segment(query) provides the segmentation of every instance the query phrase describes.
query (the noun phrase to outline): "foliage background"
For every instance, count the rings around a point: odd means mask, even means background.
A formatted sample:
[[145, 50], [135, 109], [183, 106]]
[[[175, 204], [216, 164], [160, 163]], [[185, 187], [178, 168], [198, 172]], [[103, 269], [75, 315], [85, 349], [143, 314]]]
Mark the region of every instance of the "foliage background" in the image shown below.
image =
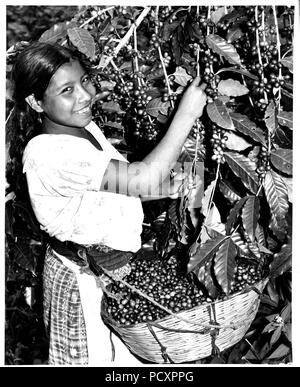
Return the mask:
[[[42, 323], [41, 290], [41, 263], [39, 258], [42, 253], [38, 234], [34, 240], [34, 225], [26, 226], [31, 215], [27, 208], [8, 200], [6, 215], [7, 235], [6, 246], [7, 260], [6, 271], [7, 284], [6, 295], [6, 364], [35, 364], [46, 363], [48, 344]], [[287, 236], [278, 235], [274, 240], [268, 238], [268, 248], [278, 255], [276, 262], [281, 260], [273, 279], [269, 283], [262, 299], [260, 310], [247, 335], [242, 341], [219, 356], [203, 359], [203, 363], [287, 363], [291, 361], [291, 328], [290, 313], [291, 291], [291, 219], [282, 227], [287, 229]], [[7, 48], [23, 40], [37, 39], [55, 24], [62, 23], [72, 19], [74, 15], [84, 11], [85, 7], [7, 6]], [[104, 125], [104, 129], [118, 147], [129, 154], [133, 153], [141, 157], [151, 149], [163, 131], [164, 117], [160, 115], [162, 122], [158, 124], [154, 131], [152, 126], [145, 132], [141, 131], [132, 138], [132, 133], [127, 133], [126, 142], [120, 133], [120, 123], [118, 112], [114, 115], [107, 115], [115, 125]], [[180, 54], [175, 52], [183, 48], [177, 45], [186, 34], [191, 37], [199, 33], [194, 30], [189, 30], [186, 22], [184, 31], [178, 30], [177, 40], [173, 40], [173, 54], [168, 58], [175, 71], [174, 59], [179, 60]], [[164, 201], [152, 205], [145, 206], [146, 218], [151, 223], [160, 215], [166, 204]], [[118, 10], [119, 32], [126, 32], [128, 28], [127, 21], [133, 19], [141, 11], [132, 7], [128, 17], [122, 15], [123, 9]], [[291, 132], [284, 127], [278, 126], [277, 141], [285, 149], [291, 149]], [[213, 183], [216, 163], [211, 161], [218, 161], [222, 164], [223, 148], [207, 164], [214, 173], [208, 175], [208, 181]], [[289, 106], [292, 99], [292, 81], [285, 87], [282, 99], [284, 106]], [[238, 30], [229, 31], [230, 24], [223, 23], [218, 32], [225, 37], [230, 31], [232, 41], [237, 40], [234, 34], [240, 34]], [[108, 36], [110, 24], [102, 19], [104, 29], [98, 25], [94, 24], [95, 31]], [[237, 227], [240, 208], [230, 203], [227, 208], [234, 207], [232, 220]], [[254, 92], [253, 98], [260, 104], [262, 120], [266, 118], [264, 111], [266, 103], [260, 102], [261, 98]], [[170, 214], [170, 220], [182, 226], [186, 226], [186, 220]], [[145, 46], [140, 35], [138, 40], [140, 51], [146, 46], [152, 36], [144, 35]], [[165, 34], [170, 34], [173, 27], [167, 26], [168, 13], [162, 19]], [[224, 190], [217, 193], [219, 200], [224, 201], [224, 197], [233, 195], [231, 190]], [[181, 230], [175, 240], [180, 243], [185, 242], [189, 237]], [[279, 28], [283, 30], [283, 15], [286, 10], [283, 6], [279, 11]], [[241, 138], [236, 137], [233, 150], [241, 152], [246, 148], [236, 149], [236, 143], [243, 147]], [[170, 242], [166, 235], [157, 244], [162, 252], [164, 243]], [[187, 157], [195, 151], [195, 137], [191, 143]], [[219, 119], [212, 113], [209, 117], [210, 122], [220, 124]], [[160, 97], [163, 87], [160, 83], [153, 96]], [[227, 283], [228, 278], [221, 269], [218, 278]], [[156, 102], [155, 109], [162, 112], [165, 106], [160, 102]], [[145, 230], [144, 240], [150, 239], [151, 230]], [[218, 57], [216, 61], [222, 71], [224, 61]], [[188, 76], [175, 75], [175, 80], [183, 78], [183, 86]], [[130, 117], [135, 123], [140, 119], [135, 117], [136, 108]], [[194, 267], [199, 267], [199, 253], [193, 263]], [[14, 228], [10, 227], [15, 211], [19, 214], [14, 220]], [[7, 107], [7, 115], [13, 105], [8, 100]], [[191, 66], [186, 66], [194, 77], [195, 73]], [[273, 231], [280, 233], [280, 228], [273, 225]], [[88, 20], [88, 11], [80, 21]], [[218, 50], [218, 45], [214, 40], [211, 45]], [[154, 61], [155, 66], [160, 62], [157, 56]], [[212, 100], [216, 91], [212, 88], [211, 93]], [[18, 243], [15, 243], [14, 235], [18, 235]], [[29, 235], [33, 242], [28, 246]], [[216, 18], [218, 9], [223, 7], [217, 7], [214, 15]], [[287, 217], [291, 217], [291, 205]], [[266, 165], [260, 158], [262, 168]], [[211, 291], [216, 291], [216, 287], [212, 285]], [[252, 92], [256, 85], [251, 83]], [[109, 81], [112, 74], [106, 74]], [[178, 28], [178, 19], [174, 21]], [[249, 111], [249, 118], [254, 118]], [[283, 210], [284, 215], [281, 222], [287, 213]], [[196, 244], [197, 252], [200, 247]], [[202, 157], [207, 157], [203, 152]]]

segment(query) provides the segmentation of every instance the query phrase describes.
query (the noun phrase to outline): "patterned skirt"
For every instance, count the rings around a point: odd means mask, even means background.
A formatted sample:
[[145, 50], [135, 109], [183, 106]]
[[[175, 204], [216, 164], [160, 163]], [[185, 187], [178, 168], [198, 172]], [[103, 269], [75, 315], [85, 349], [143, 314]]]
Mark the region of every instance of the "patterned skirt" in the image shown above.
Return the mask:
[[[101, 301], [104, 289], [109, 282], [107, 277], [95, 276], [89, 269], [83, 274], [80, 267], [63, 256], [57, 255], [49, 246], [46, 252], [43, 275], [44, 311], [44, 322], [50, 339], [49, 360], [49, 365], [82, 365], [105, 366], [112, 362], [116, 366], [136, 366], [142, 363], [129, 351], [120, 338], [113, 334], [104, 324], [101, 317]], [[126, 265], [111, 272], [122, 278], [130, 273], [130, 265]]]
[[49, 364], [62, 365], [88, 365], [88, 352], [85, 322], [83, 312], [77, 279], [75, 273], [61, 262], [54, 254], [52, 249], [48, 248], [46, 253], [45, 260], [43, 277], [44, 297], [43, 305], [44, 309], [44, 322], [50, 338], [49, 360]]

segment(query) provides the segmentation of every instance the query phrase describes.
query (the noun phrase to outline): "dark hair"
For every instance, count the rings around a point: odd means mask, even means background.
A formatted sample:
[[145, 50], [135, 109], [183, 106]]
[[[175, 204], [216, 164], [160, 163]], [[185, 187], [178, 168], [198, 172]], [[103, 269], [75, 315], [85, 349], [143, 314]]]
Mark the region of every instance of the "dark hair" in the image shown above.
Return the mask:
[[35, 42], [23, 49], [18, 55], [12, 70], [12, 79], [14, 87], [13, 99], [19, 108], [25, 107], [25, 98], [32, 94], [39, 100], [42, 99], [52, 77], [58, 69], [59, 67], [73, 59], [77, 59], [71, 51], [57, 44], [52, 44], [39, 42]]

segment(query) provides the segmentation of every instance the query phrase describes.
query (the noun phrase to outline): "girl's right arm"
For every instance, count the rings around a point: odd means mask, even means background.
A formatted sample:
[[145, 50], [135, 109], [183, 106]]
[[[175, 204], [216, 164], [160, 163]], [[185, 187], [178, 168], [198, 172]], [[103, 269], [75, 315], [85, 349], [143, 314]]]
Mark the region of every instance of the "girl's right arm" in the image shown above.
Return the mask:
[[205, 85], [199, 85], [200, 78], [196, 77], [186, 91], [183, 96], [176, 113], [168, 130], [163, 138], [151, 152], [140, 162], [134, 162], [130, 164], [116, 160], [111, 160], [104, 175], [101, 186], [101, 190], [106, 191], [124, 194], [131, 196], [141, 197], [151, 195], [151, 191], [156, 193], [159, 186], [169, 175], [172, 168], [177, 161], [185, 141], [196, 119], [202, 115], [203, 109], [206, 103], [206, 95], [204, 91]]

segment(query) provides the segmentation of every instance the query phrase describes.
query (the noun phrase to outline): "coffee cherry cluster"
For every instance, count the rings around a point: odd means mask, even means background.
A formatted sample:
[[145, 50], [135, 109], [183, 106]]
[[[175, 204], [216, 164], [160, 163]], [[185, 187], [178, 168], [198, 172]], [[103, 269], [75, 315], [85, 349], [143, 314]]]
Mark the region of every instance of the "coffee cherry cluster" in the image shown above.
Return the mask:
[[262, 279], [262, 270], [253, 264], [245, 263], [241, 262], [239, 263], [238, 263], [234, 278], [234, 283], [231, 289], [231, 294], [242, 290], [247, 286], [249, 286], [254, 285], [254, 284]]
[[[167, 261], [163, 261], [159, 259], [147, 260], [137, 260], [131, 264], [131, 273], [123, 279], [153, 299], [161, 305], [176, 313], [181, 311], [190, 309], [205, 302], [213, 301], [200, 289], [194, 283], [192, 275], [180, 276], [177, 271], [178, 265], [174, 257]], [[109, 291], [113, 294], [122, 296], [119, 300], [109, 297], [107, 301], [107, 312], [117, 323], [126, 325], [137, 324], [143, 322], [156, 320], [165, 317], [168, 313], [138, 294], [132, 291], [125, 285], [115, 281]]]
[[140, 52], [140, 55], [144, 60], [146, 64], [148, 62], [151, 66], [154, 62], [155, 63], [157, 57], [156, 54], [156, 50], [154, 54], [153, 50], [144, 50], [142, 49], [138, 52]]
[[219, 164], [223, 164], [225, 162], [224, 153], [224, 149], [226, 146], [226, 140], [227, 142], [228, 138], [226, 135], [226, 131], [217, 126], [213, 124], [212, 126], [213, 132], [210, 141], [213, 147], [213, 154], [211, 158]]
[[272, 85], [269, 83], [268, 82], [267, 78], [264, 78], [264, 79], [260, 81], [256, 80], [254, 82], [253, 93], [259, 94], [262, 95], [265, 93], [263, 92], [270, 92], [272, 89]]
[[160, 16], [162, 20], [163, 20], [167, 19], [170, 15], [170, 11], [169, 7], [163, 7], [160, 12]]
[[252, 17], [252, 18], [248, 20], [246, 24], [248, 28], [248, 32], [249, 31], [254, 33], [257, 30], [262, 33], [263, 29], [261, 22], [255, 20], [255, 17]]
[[[199, 53], [204, 51], [205, 50], [201, 49], [199, 44], [197, 43], [192, 43], [190, 44], [189, 45], [190, 51], [193, 57], [194, 56], [196, 59], [198, 52], [199, 50]], [[196, 65], [196, 62], [194, 62], [194, 65]], [[192, 63], [191, 65], [193, 65]]]
[[171, 57], [169, 53], [167, 52], [166, 51], [163, 55], [163, 59], [165, 67], [169, 67], [171, 61]]
[[268, 101], [263, 98], [258, 99], [260, 100], [255, 100], [254, 103], [254, 105], [258, 107], [261, 112], [264, 112], [267, 107]]
[[217, 84], [219, 83], [220, 79], [219, 75], [215, 75], [213, 68], [213, 64], [217, 63], [218, 60], [216, 56], [208, 50], [205, 50], [204, 53], [201, 58], [202, 62], [204, 62], [205, 66], [204, 70], [203, 81], [208, 85], [205, 90], [206, 94], [208, 98], [208, 103], [211, 102], [218, 97], [218, 93]]
[[[270, 73], [269, 75], [269, 79], [270, 85], [271, 85], [276, 88], [277, 88], [284, 85], [285, 82], [284, 79], [279, 79], [277, 78], [279, 77], [274, 74], [275, 73]], [[286, 78], [285, 79], [290, 79], [288, 78], [290, 77]]]
[[96, 74], [92, 74], [91, 81], [92, 79], [93, 84], [95, 87], [97, 91], [98, 92], [99, 92], [101, 88], [101, 84], [102, 78], [101, 74], [97, 73]]
[[133, 95], [134, 99], [133, 106], [136, 107], [136, 111], [138, 116], [146, 115], [147, 113], [146, 114], [145, 108], [149, 101], [152, 99], [151, 96], [147, 95], [147, 93], [146, 88], [142, 87], [143, 86], [139, 86], [134, 90], [133, 91]]
[[103, 54], [116, 58], [115, 47], [115, 45], [104, 45], [103, 50]]
[[253, 73], [255, 73], [259, 76], [261, 76], [263, 73], [264, 69], [263, 65], [257, 62], [251, 65], [251, 69]]
[[237, 39], [232, 43], [235, 48], [242, 58], [246, 57], [247, 58], [251, 59], [251, 56], [253, 59], [253, 55], [257, 55], [257, 51], [256, 44], [251, 44], [251, 42], [248, 33], [247, 35], [243, 35], [238, 39]]
[[257, 170], [256, 170], [259, 176], [259, 178], [261, 181], [263, 180], [265, 176], [267, 171], [271, 169], [269, 162], [270, 157], [269, 153], [267, 149], [263, 147], [260, 152], [258, 156], [258, 160], [257, 163], [258, 165]]
[[227, 32], [227, 29], [228, 31], [230, 25], [230, 21], [226, 20], [218, 22], [216, 26], [221, 33], [223, 32]]
[[196, 139], [198, 136], [199, 134], [200, 138], [203, 138], [205, 134], [205, 128], [203, 122], [198, 119], [197, 119], [194, 124], [191, 131], [190, 135], [194, 138]]
[[172, 86], [174, 86], [175, 81], [175, 77], [174, 75], [170, 75], [168, 79], [169, 86], [171, 90], [169, 92], [169, 89], [167, 85], [167, 82], [164, 78], [163, 82], [165, 86], [163, 90], [162, 101], [164, 102], [171, 101], [175, 101], [177, 100], [179, 95], [176, 92], [172, 91]]
[[206, 28], [208, 24], [208, 22], [207, 18], [205, 14], [200, 14], [198, 17], [198, 21], [200, 29], [201, 28]]
[[202, 60], [206, 65], [206, 67], [209, 67], [209, 65], [212, 65], [218, 62], [218, 60], [217, 56], [210, 51], [211, 50], [208, 50], [204, 51], [205, 55], [203, 56]]
[[157, 34], [153, 33], [149, 41], [150, 47], [158, 48], [160, 46], [161, 40], [159, 36]]
[[128, 57], [128, 60], [133, 59], [139, 55], [138, 51], [134, 49], [132, 45], [130, 44], [126, 44], [121, 50], [121, 55], [122, 53], [127, 60]]
[[[99, 14], [100, 8], [101, 7], [87, 7], [84, 11], [77, 15], [76, 19], [80, 25], [81, 24], [85, 22], [85, 21], [91, 18], [95, 18], [93, 20], [94, 24], [97, 24], [97, 22], [101, 22], [105, 21], [106, 17], [105, 13]], [[83, 28], [90, 30], [94, 27], [90, 24], [86, 24]]]
[[153, 10], [150, 13], [150, 25], [152, 28], [157, 27], [163, 27], [164, 23], [170, 16], [171, 12], [170, 7], [160, 7], [160, 10], [158, 14]]
[[278, 56], [278, 52], [277, 48], [274, 44], [270, 44], [266, 41], [261, 40], [259, 44], [262, 58], [268, 60], [272, 59], [274, 56], [275, 58]]
[[135, 115], [131, 115], [132, 125], [134, 129], [133, 133], [132, 133], [136, 140], [140, 139], [142, 140], [146, 140], [147, 142], [151, 142], [155, 141], [159, 132], [159, 129], [156, 123], [149, 120], [149, 115], [148, 117], [146, 113], [141, 116]]
[[170, 93], [166, 90], [165, 90], [162, 97], [162, 101], [165, 102], [170, 101], [174, 101], [178, 98], [178, 94], [175, 93], [169, 94]]
[[200, 158], [205, 159], [206, 155], [206, 147], [204, 143], [205, 133], [205, 129], [204, 125], [200, 119], [197, 119], [194, 124], [190, 133], [190, 137], [191, 137], [198, 141], [197, 145], [196, 146], [198, 151], [197, 153], [197, 157], [201, 156], [200, 157]]

